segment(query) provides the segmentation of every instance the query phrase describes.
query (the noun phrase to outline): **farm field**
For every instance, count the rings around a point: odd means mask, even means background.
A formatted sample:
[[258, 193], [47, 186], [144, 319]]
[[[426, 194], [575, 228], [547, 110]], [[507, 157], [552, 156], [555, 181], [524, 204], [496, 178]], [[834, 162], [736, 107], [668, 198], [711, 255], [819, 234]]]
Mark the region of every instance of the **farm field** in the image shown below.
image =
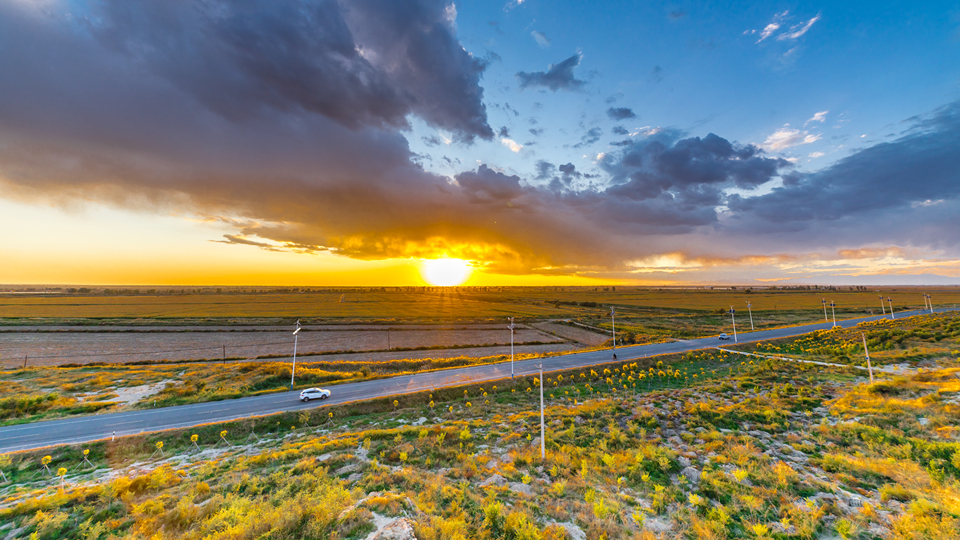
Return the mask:
[[385, 530], [422, 540], [507, 538], [538, 539], [734, 538], [785, 539], [829, 538], [954, 539], [960, 526], [959, 365], [955, 356], [934, 353], [917, 362], [908, 375], [867, 382], [861, 371], [760, 360], [740, 363], [736, 355], [716, 351], [547, 375], [545, 459], [540, 459], [538, 381], [527, 377], [495, 387], [471, 387], [345, 406], [4, 456], [0, 468], [7, 480], [0, 488], [0, 534], [39, 538], [363, 538]]
[[[254, 332], [248, 326], [246, 331], [166, 331], [164, 327], [124, 327], [127, 331], [89, 331], [58, 327], [56, 331], [28, 331], [0, 331], [0, 366], [21, 365], [26, 355], [27, 365], [51, 365], [97, 363], [150, 362], [229, 358], [254, 359], [260, 357], [292, 356], [294, 342], [290, 328], [281, 330], [271, 326]], [[391, 349], [414, 349], [420, 347], [453, 347], [502, 345], [510, 343], [510, 333], [506, 325], [487, 325], [427, 326], [386, 325], [377, 327], [344, 325], [320, 327], [306, 327], [299, 335], [297, 352], [301, 356], [339, 351], [385, 351]], [[565, 339], [519, 324], [514, 335], [514, 343], [563, 343]]]
[[276, 292], [215, 294], [211, 292], [185, 292], [181, 294], [22, 294], [0, 293], [0, 321], [3, 325], [30, 324], [54, 324], [71, 321], [97, 325], [107, 323], [174, 324], [187, 319], [192, 324], [239, 324], [252, 320], [259, 324], [275, 323], [281, 318], [286, 325], [301, 317], [305, 323], [320, 321], [401, 321], [502, 320], [508, 317], [547, 319], [605, 315], [613, 305], [631, 315], [655, 317], [660, 314], [693, 312], [703, 314], [715, 313], [732, 305], [746, 315], [746, 300], [753, 303], [753, 311], [762, 320], [776, 320], [795, 312], [804, 322], [822, 315], [821, 299], [838, 303], [838, 314], [880, 311], [878, 294], [892, 297], [897, 310], [923, 307], [923, 293], [932, 295], [935, 305], [960, 303], [960, 287], [887, 287], [868, 290], [830, 289], [826, 290], [728, 289], [692, 288], [685, 289], [618, 287], [509, 287], [490, 289], [453, 287], [449, 288], [347, 289], [309, 289], [295, 293]]

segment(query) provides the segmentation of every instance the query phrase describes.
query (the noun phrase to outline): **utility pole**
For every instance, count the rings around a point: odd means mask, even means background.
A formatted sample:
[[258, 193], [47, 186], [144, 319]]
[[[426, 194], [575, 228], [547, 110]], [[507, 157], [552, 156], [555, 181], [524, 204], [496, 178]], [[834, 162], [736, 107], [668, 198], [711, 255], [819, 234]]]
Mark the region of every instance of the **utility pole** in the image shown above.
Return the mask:
[[887, 297], [889, 298], [887, 299], [890, 304], [891, 310], [891, 319], [895, 320], [894, 308], [892, 303], [892, 299], [891, 297]]
[[540, 371], [540, 401], [541, 447], [541, 460], [545, 462], [545, 435], [544, 412], [543, 382], [543, 361], [542, 358], [539, 365]]
[[515, 329], [514, 321], [514, 317], [509, 317], [510, 323], [508, 327], [510, 331], [511, 349], [511, 378], [515, 377], [514, 376], [514, 327]]
[[755, 330], [753, 321], [752, 316], [752, 304], [749, 302], [745, 302], [747, 303], [751, 326], [751, 331]]
[[833, 317], [833, 327], [837, 326], [836, 322], [835, 313], [835, 304], [832, 300], [830, 304]]
[[885, 307], [883, 297], [884, 296], [880, 295], [879, 298], [881, 302], [882, 314], [885, 315]]
[[615, 308], [611, 306], [612, 331], [613, 341], [613, 358], [616, 359], [616, 344], [615, 321]]
[[730, 309], [730, 313], [732, 318], [735, 343], [739, 342], [738, 341], [736, 330], [735, 319], [735, 310], [731, 304]]
[[871, 383], [875, 381], [874, 380], [867, 344], [865, 338], [865, 334], [861, 333], [863, 340], [864, 347], [868, 370]]
[[824, 299], [822, 299], [823, 308], [824, 310], [825, 322], [828, 323], [829, 323], [829, 319], [827, 315], [826, 308], [826, 300]]

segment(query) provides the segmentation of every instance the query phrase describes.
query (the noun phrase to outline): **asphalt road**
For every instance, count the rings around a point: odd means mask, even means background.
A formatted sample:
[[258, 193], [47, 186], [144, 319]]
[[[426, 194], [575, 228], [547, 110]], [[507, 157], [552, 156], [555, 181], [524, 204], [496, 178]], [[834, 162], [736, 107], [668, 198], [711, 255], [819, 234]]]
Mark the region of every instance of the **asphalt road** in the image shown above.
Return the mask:
[[[55, 420], [0, 428], [0, 453], [64, 444], [73, 444], [119, 436], [170, 429], [298, 410], [351, 401], [389, 396], [469, 383], [478, 383], [511, 377], [511, 362], [500, 363], [430, 372], [331, 386], [332, 398], [319, 402], [300, 403], [297, 391], [276, 393], [252, 397], [147, 410], [97, 415]], [[618, 360], [624, 361], [662, 354], [684, 352], [733, 344], [733, 340], [720, 342], [715, 335], [707, 338], [617, 348]], [[566, 355], [544, 359], [544, 369], [548, 371], [563, 370], [609, 362], [613, 359], [610, 349]], [[830, 328], [832, 324], [821, 323], [808, 325], [738, 334], [739, 343], [763, 341], [805, 334], [816, 330]], [[539, 359], [514, 362], [514, 372], [516, 376], [532, 375], [539, 372]], [[847, 328], [862, 322], [880, 319], [883, 315], [840, 321], [836, 324]], [[921, 314], [921, 310], [896, 314], [900, 317]], [[936, 311], [953, 311], [946, 308]]]

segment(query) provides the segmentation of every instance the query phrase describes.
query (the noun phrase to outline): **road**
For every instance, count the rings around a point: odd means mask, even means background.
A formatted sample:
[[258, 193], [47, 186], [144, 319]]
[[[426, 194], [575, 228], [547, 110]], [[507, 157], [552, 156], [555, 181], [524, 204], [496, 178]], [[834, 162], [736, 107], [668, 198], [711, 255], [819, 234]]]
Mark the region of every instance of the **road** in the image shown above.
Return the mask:
[[[61, 419], [0, 428], [0, 453], [64, 444], [74, 444], [118, 436], [180, 428], [289, 411], [294, 411], [352, 401], [410, 393], [442, 387], [485, 382], [511, 377], [511, 362], [500, 363], [430, 372], [332, 386], [332, 397], [322, 402], [300, 403], [297, 391], [285, 392], [228, 400], [145, 410]], [[618, 360], [623, 361], [670, 353], [678, 353], [715, 347], [720, 344], [729, 345], [734, 341], [719, 342], [715, 336], [657, 344], [621, 347], [617, 349]], [[557, 371], [611, 362], [611, 350], [602, 350], [544, 358], [544, 370]], [[763, 341], [800, 335], [832, 327], [828, 322], [738, 334], [739, 343]], [[515, 362], [513, 369], [516, 376], [535, 375], [539, 369], [539, 359]], [[862, 322], [890, 317], [886, 315], [838, 321], [838, 325], [848, 328]], [[896, 314], [903, 317], [925, 313], [918, 310]], [[953, 311], [949, 307], [936, 311]]]

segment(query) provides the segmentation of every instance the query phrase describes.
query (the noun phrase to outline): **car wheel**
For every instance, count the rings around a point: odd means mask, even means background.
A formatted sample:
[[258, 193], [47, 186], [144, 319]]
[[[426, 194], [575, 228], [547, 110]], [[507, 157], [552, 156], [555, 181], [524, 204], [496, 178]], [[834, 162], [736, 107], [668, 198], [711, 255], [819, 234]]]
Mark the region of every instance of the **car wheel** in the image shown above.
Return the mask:
[[305, 402], [309, 402], [310, 398], [308, 397], [306, 397], [302, 400]]

